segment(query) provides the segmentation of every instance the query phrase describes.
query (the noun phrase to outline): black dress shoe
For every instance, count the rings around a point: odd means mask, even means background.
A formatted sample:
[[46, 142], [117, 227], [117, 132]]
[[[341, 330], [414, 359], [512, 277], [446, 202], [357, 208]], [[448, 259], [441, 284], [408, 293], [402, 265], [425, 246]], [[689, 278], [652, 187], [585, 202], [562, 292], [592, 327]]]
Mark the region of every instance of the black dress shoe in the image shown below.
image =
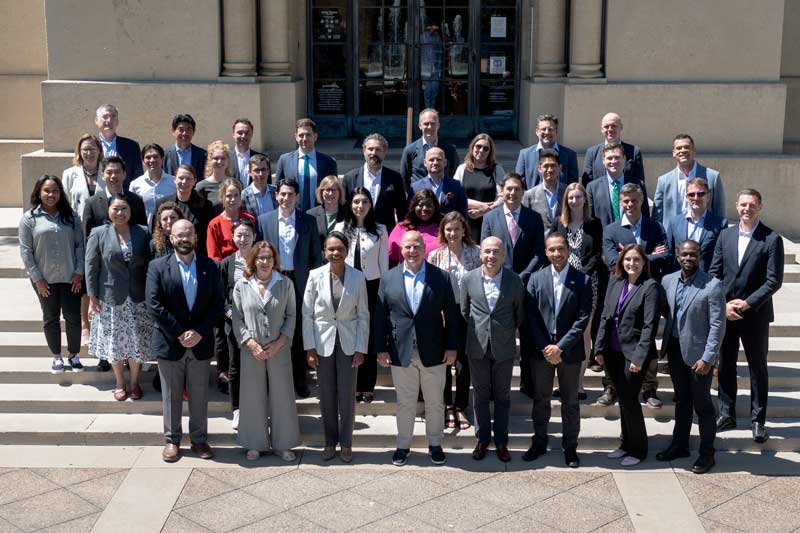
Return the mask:
[[310, 391], [309, 387], [305, 384], [303, 384], [295, 387], [296, 395], [301, 398], [308, 398], [310, 395]]
[[522, 457], [522, 461], [530, 462], [535, 460], [542, 455], [544, 455], [547, 451], [546, 447], [544, 447], [534, 444], [526, 451]]
[[717, 420], [717, 431], [723, 431], [736, 428], [736, 422], [734, 418], [721, 416]]
[[488, 448], [488, 444], [477, 443], [472, 453], [472, 458], [478, 461], [484, 459], [487, 453]]
[[531, 399], [533, 399], [533, 394], [531, 390], [526, 386], [520, 386], [520, 392], [526, 396]]
[[506, 444], [496, 445], [496, 452], [498, 459], [504, 462], [511, 462], [511, 455]]
[[568, 449], [564, 451], [565, 463], [569, 468], [578, 468], [580, 465], [580, 461], [575, 449]]
[[586, 392], [578, 392], [577, 397], [579, 401], [584, 401], [588, 399], [588, 396]]
[[764, 424], [757, 422], [753, 422], [752, 426], [753, 440], [758, 443], [762, 443], [766, 442], [769, 438]]
[[613, 389], [606, 388], [603, 393], [597, 400], [597, 404], [604, 406], [610, 406], [614, 405], [617, 401], [617, 397]]
[[684, 458], [690, 456], [690, 452], [686, 449], [675, 447], [671, 445], [664, 451], [656, 453], [656, 459], [660, 461], [672, 461], [679, 458]]
[[713, 455], [708, 456], [700, 456], [697, 460], [692, 467], [692, 472], [696, 474], [704, 474], [708, 472], [715, 464], [715, 460]]
[[111, 366], [109, 362], [105, 359], [101, 359], [98, 363], [97, 366], [97, 370], [101, 372], [106, 372], [111, 370]]
[[552, 395], [553, 398], [560, 398], [560, 389], [557, 388], [553, 390]]

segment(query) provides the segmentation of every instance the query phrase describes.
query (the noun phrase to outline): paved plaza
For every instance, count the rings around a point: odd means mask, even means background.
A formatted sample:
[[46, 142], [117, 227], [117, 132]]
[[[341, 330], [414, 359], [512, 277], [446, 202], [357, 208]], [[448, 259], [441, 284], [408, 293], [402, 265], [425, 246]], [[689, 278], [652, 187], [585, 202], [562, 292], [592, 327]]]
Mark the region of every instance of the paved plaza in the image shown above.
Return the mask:
[[252, 463], [245, 461], [241, 449], [220, 448], [212, 461], [203, 461], [188, 453], [176, 464], [167, 465], [160, 460], [160, 447], [108, 447], [0, 446], [0, 532], [35, 531], [64, 532], [114, 531], [213, 532], [242, 531], [496, 531], [581, 532], [800, 531], [800, 453], [719, 453], [717, 469], [705, 476], [690, 474], [690, 459], [664, 464], [649, 459], [637, 468], [622, 470], [602, 452], [582, 452], [582, 469], [564, 469], [560, 453], [550, 452], [534, 464], [521, 462], [519, 450], [511, 463], [505, 465], [492, 456], [476, 463], [465, 453], [449, 453], [446, 467], [432, 467], [422, 450], [415, 450], [408, 465], [399, 469], [388, 464], [390, 450], [357, 450], [354, 464], [323, 463], [318, 450], [307, 450], [291, 465], [269, 456]]

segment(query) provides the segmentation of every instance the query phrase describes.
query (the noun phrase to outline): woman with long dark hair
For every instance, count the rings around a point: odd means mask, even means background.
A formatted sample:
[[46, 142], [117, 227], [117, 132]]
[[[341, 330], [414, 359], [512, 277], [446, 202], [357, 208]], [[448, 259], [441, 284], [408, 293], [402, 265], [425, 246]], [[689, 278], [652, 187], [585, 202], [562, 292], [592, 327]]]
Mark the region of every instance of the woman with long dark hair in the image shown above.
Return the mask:
[[70, 365], [73, 372], [83, 371], [79, 356], [81, 341], [81, 323], [80, 316], [82, 285], [85, 258], [83, 233], [79, 217], [70, 205], [61, 181], [57, 176], [43, 175], [35, 182], [30, 199], [31, 209], [24, 213], [19, 225], [20, 254], [40, 304], [43, 316], [43, 330], [53, 358], [50, 370], [54, 373], [64, 372], [64, 364], [61, 354], [61, 335], [60, 318], [62, 314], [65, 322]]
[[480, 239], [483, 215], [503, 203], [499, 200], [500, 184], [505, 174], [503, 166], [496, 162], [495, 153], [495, 145], [491, 137], [485, 133], [480, 133], [472, 139], [463, 163], [455, 170], [454, 179], [462, 183], [468, 198], [467, 206], [469, 219], [469, 226], [472, 237], [477, 243]]
[[150, 253], [152, 258], [156, 258], [175, 253], [169, 238], [172, 226], [176, 221], [185, 218], [181, 209], [174, 202], [168, 201], [161, 204], [157, 210], [154, 219], [154, 227], [150, 244]]
[[[334, 231], [340, 231], [348, 238], [349, 246], [346, 261], [347, 265], [363, 272], [366, 280], [369, 313], [374, 313], [381, 275], [388, 270], [389, 263], [388, 254], [388, 232], [385, 226], [376, 222], [372, 196], [366, 188], [356, 187], [353, 191], [344, 215], [344, 221], [335, 226]], [[373, 337], [370, 333], [368, 347], [364, 360], [364, 364], [359, 368], [356, 389], [356, 401], [368, 403], [374, 401], [374, 392], [377, 376], [377, 357], [373, 347]]]

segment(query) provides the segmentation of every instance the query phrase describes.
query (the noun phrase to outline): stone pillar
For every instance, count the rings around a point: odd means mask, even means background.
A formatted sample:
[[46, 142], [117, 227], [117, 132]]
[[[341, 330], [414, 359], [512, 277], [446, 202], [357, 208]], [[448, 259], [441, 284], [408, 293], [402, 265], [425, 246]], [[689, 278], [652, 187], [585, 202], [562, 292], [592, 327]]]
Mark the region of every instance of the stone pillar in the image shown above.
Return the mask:
[[260, 44], [261, 58], [259, 66], [259, 75], [264, 76], [290, 76], [289, 25], [290, 21], [289, 0], [261, 0], [259, 17], [261, 32], [261, 40]]
[[223, 55], [222, 76], [237, 77], [256, 76], [256, 7], [255, 0], [223, 0]]
[[536, 14], [536, 64], [534, 77], [563, 77], [565, 73], [565, 43], [566, 21], [566, 0], [538, 0]]
[[570, 60], [569, 77], [582, 78], [598, 78], [603, 76], [601, 59], [603, 8], [603, 0], [571, 0], [570, 52]]

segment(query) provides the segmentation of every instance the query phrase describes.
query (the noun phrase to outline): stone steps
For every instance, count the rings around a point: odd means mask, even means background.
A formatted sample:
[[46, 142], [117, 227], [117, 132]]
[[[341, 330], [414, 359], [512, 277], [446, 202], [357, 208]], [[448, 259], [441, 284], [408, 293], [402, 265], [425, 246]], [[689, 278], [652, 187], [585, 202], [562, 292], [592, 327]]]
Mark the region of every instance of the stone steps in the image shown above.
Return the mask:
[[[124, 446], [163, 445], [163, 419], [158, 414], [29, 414], [9, 413], [0, 415], [0, 441], [7, 445], [105, 445]], [[720, 433], [715, 444], [718, 450], [735, 451], [797, 451], [800, 440], [800, 419], [790, 418], [768, 422], [770, 438], [764, 445], [753, 442], [748, 419], [738, 420], [739, 429]], [[358, 448], [394, 448], [396, 427], [392, 416], [367, 417], [357, 416], [355, 421], [354, 442]], [[580, 449], [615, 449], [619, 444], [619, 421], [599, 418], [581, 420]], [[532, 429], [530, 418], [526, 416], [511, 416], [509, 428], [510, 446], [513, 450], [525, 450], [529, 446]], [[661, 450], [669, 443], [673, 425], [672, 419], [662, 420], [648, 418], [646, 423], [651, 451]], [[209, 421], [209, 442], [213, 445], [236, 445], [236, 436], [227, 417], [210, 416]], [[475, 443], [474, 428], [466, 430], [445, 430], [442, 446], [451, 450], [471, 450]], [[323, 446], [321, 422], [318, 417], [300, 416], [300, 424], [304, 445], [314, 447]], [[560, 418], [553, 417], [550, 424], [550, 447], [557, 450], [560, 446]], [[425, 449], [424, 422], [418, 418], [416, 422], [412, 447]], [[693, 427], [692, 446], [697, 449], [697, 427]], [[188, 419], [184, 417], [183, 426], [188, 439]]]

